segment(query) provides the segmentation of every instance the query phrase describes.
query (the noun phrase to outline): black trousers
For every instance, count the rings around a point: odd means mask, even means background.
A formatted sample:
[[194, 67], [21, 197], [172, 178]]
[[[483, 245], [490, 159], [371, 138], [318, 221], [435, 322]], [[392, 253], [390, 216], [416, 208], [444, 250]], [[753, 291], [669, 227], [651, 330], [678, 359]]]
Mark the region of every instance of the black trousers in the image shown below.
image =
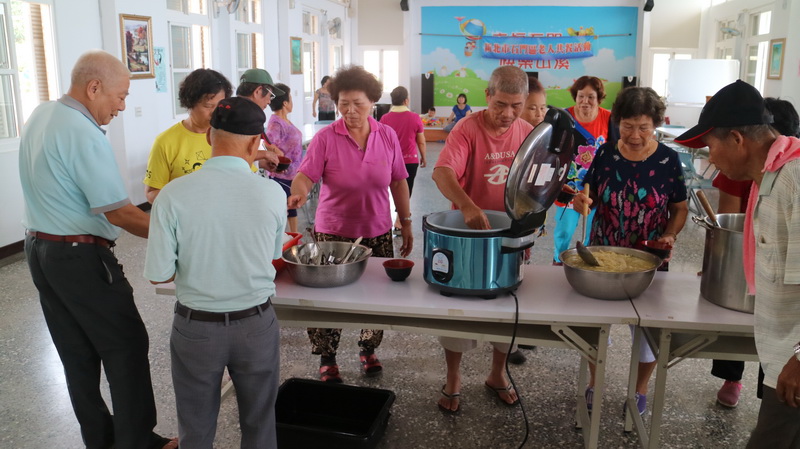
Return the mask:
[[407, 180], [409, 191], [409, 198], [413, 190], [414, 182], [417, 172], [419, 166], [418, 162], [413, 164], [405, 164], [406, 170], [407, 168], [408, 176]]
[[716, 377], [729, 381], [741, 381], [745, 365], [744, 361], [719, 360], [715, 359], [712, 362], [712, 367], [711, 374]]
[[324, 120], [335, 120], [336, 112], [334, 111], [326, 112], [322, 111], [318, 111], [318, 115], [317, 120], [321, 121]]
[[[41, 305], [50, 333], [63, 365], [73, 409], [80, 425], [82, 437], [87, 449], [140, 449], [164, 446], [165, 440], [152, 432], [156, 422], [156, 411], [152, 388], [148, 355], [149, 341], [147, 332], [134, 302], [133, 291], [112, 251], [99, 245], [48, 241], [26, 236], [25, 251], [32, 278], [39, 292]], [[109, 383], [114, 414], [110, 413], [100, 391], [101, 363]]]

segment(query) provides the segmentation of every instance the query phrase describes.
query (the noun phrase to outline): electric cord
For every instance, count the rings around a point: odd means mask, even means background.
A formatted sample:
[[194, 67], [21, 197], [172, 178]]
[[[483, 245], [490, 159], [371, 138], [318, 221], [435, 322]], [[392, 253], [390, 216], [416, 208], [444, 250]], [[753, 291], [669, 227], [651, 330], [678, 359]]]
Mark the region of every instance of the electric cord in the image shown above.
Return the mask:
[[505, 371], [514, 390], [517, 394], [520, 408], [521, 409], [525, 426], [525, 432], [524, 437], [518, 448], [522, 449], [528, 439], [530, 430], [528, 418], [521, 392], [517, 387], [509, 368], [509, 364], [508, 359], [514, 346], [519, 322], [519, 299], [513, 291], [509, 291], [509, 294], [514, 298], [515, 302], [514, 324], [512, 330], [512, 336], [509, 348], [507, 351], [505, 363]]

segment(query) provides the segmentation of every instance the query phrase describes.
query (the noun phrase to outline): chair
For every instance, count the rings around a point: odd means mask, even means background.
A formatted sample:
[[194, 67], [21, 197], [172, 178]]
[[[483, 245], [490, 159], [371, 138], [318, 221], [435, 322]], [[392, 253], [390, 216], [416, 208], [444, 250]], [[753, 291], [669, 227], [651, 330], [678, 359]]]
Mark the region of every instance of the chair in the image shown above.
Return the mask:
[[708, 178], [704, 176], [709, 171], [710, 167], [707, 167], [702, 174], [697, 172], [694, 165], [694, 159], [693, 154], [685, 151], [677, 151], [683, 169], [687, 191], [689, 197], [689, 201], [688, 205], [691, 212], [698, 214], [704, 213], [702, 206], [696, 193], [696, 190], [703, 189], [709, 189], [713, 188], [712, 181], [717, 172], [716, 168], [713, 169], [712, 176]]

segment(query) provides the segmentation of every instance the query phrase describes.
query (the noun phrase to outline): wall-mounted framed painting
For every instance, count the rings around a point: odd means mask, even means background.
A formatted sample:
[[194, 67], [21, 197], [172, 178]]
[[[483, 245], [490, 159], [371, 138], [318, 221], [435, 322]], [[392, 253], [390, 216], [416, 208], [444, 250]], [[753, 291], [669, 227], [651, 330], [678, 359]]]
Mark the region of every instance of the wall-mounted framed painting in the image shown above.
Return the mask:
[[782, 76], [783, 61], [784, 57], [785, 38], [773, 39], [770, 42], [770, 47], [767, 78], [770, 79], [780, 80]]
[[120, 14], [120, 25], [123, 59], [130, 72], [132, 79], [151, 78], [155, 77], [152, 48], [151, 17], [125, 14]]
[[291, 59], [291, 74], [303, 74], [302, 53], [302, 38], [296, 37], [290, 37], [291, 47], [291, 53], [290, 51]]

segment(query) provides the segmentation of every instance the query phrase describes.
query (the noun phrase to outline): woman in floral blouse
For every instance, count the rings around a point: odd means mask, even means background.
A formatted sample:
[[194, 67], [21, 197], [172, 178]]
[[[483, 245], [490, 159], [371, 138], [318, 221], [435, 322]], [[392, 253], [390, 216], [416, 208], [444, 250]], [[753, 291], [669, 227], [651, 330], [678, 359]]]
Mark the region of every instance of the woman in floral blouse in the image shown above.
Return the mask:
[[[665, 107], [657, 93], [650, 88], [629, 87], [620, 92], [613, 106], [611, 119], [619, 126], [620, 138], [616, 144], [607, 143], [599, 148], [584, 178], [592, 187], [590, 201], [583, 195], [576, 195], [574, 202], [577, 210], [582, 210], [585, 203], [595, 206], [595, 215], [591, 230], [590, 244], [639, 248], [644, 240], [656, 240], [673, 246], [688, 216], [687, 194], [683, 172], [678, 155], [675, 151], [655, 140], [653, 131], [663, 122]], [[644, 413], [649, 379], [655, 367], [655, 358], [646, 342], [642, 341], [639, 351], [639, 365], [636, 392], [637, 406], [640, 414]], [[586, 392], [587, 402], [591, 405], [595, 373], [593, 369], [590, 385]], [[667, 270], [666, 262], [660, 269]]]

